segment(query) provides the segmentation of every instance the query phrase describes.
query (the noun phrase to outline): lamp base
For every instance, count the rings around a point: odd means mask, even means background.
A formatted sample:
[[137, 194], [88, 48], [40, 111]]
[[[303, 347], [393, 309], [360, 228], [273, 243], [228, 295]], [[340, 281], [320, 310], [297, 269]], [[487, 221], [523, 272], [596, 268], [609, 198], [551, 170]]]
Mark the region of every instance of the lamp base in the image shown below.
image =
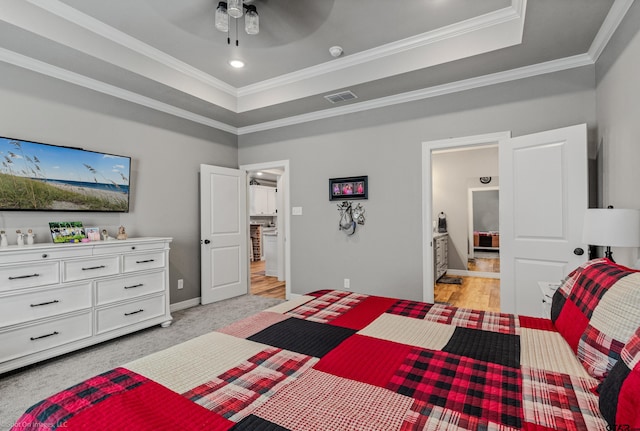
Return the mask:
[[605, 257], [612, 261], [614, 263], [615, 263], [615, 259], [614, 261], [613, 256], [610, 246], [607, 246], [605, 252]]

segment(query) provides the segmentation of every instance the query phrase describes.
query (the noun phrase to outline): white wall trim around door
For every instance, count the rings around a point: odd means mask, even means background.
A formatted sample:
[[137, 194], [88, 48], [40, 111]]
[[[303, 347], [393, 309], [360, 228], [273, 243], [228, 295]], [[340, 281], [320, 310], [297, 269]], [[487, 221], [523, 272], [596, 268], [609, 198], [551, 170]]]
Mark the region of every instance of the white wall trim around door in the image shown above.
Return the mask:
[[[285, 227], [284, 232], [285, 276], [285, 299], [291, 299], [292, 292], [291, 271], [291, 230], [290, 228], [291, 224], [290, 215], [291, 217], [290, 200], [290, 164], [288, 159], [286, 160], [273, 161], [251, 164], [240, 165], [239, 169], [246, 171], [244, 172], [273, 169], [283, 169], [282, 177], [284, 181], [284, 194], [282, 214], [278, 214], [278, 218], [284, 216], [284, 221]], [[249, 216], [247, 216], [247, 229], [249, 224]]]

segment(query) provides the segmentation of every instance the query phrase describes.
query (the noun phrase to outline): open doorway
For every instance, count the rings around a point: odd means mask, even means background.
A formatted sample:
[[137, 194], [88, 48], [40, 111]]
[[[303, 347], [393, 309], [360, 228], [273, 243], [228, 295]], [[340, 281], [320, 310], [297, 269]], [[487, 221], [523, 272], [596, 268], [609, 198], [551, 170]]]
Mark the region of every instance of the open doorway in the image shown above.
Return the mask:
[[[425, 299], [429, 302], [445, 303], [453, 306], [493, 311], [500, 311], [500, 281], [499, 224], [486, 227], [476, 227], [473, 218], [473, 199], [478, 191], [493, 189], [499, 198], [498, 140], [508, 137], [507, 132], [471, 137], [429, 142], [424, 143], [424, 162], [425, 205], [425, 245], [423, 249], [425, 258]], [[494, 241], [490, 247], [482, 247], [474, 241], [482, 230], [483, 245], [488, 238]], [[446, 220], [446, 232], [441, 232], [440, 220], [443, 216]], [[445, 270], [442, 267], [442, 255], [446, 256]], [[433, 299], [429, 301], [430, 289], [433, 293]], [[446, 251], [442, 251], [442, 243], [446, 244]], [[497, 199], [495, 199], [497, 219]], [[483, 206], [478, 199], [478, 207]]]
[[281, 299], [288, 299], [290, 295], [290, 287], [287, 282], [289, 273], [289, 252], [286, 240], [288, 233], [288, 161], [273, 162], [241, 166], [247, 173], [247, 181], [248, 217], [247, 224], [248, 234], [249, 294]]

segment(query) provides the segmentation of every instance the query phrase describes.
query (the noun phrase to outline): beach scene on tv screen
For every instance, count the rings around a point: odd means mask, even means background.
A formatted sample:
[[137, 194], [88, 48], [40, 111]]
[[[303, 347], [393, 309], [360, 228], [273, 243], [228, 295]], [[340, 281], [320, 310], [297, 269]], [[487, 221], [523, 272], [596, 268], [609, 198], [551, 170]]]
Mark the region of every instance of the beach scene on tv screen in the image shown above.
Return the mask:
[[112, 211], [117, 212], [128, 212], [130, 159], [126, 157], [6, 138], [0, 138], [0, 210], [9, 210]]

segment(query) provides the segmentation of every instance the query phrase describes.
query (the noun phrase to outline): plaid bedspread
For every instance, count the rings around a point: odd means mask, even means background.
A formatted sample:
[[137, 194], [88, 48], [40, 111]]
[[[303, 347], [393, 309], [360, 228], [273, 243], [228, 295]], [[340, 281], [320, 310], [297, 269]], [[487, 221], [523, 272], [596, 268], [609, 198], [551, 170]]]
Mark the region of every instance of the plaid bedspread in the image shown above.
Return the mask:
[[13, 429], [108, 429], [294, 431], [389, 430], [564, 430], [607, 430], [607, 426], [598, 409], [597, 382], [589, 376], [549, 320], [338, 291], [317, 291], [277, 306], [216, 331], [133, 362], [75, 386], [38, 403], [25, 413]]

